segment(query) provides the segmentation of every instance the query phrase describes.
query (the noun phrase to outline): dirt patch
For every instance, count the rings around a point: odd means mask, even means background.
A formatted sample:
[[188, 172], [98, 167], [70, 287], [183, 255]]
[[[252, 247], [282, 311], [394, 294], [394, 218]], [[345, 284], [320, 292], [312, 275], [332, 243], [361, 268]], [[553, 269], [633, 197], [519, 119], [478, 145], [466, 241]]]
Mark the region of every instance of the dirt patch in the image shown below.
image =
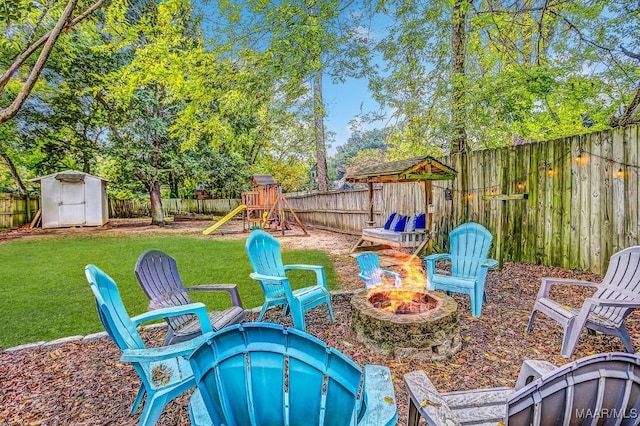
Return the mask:
[[[506, 263], [503, 269], [490, 272], [487, 283], [488, 303], [483, 309], [482, 318], [471, 318], [468, 297], [454, 295], [460, 310], [462, 349], [449, 359], [438, 361], [417, 361], [381, 356], [369, 350], [359, 343], [351, 329], [351, 310], [348, 296], [335, 297], [333, 303], [337, 321], [330, 323], [325, 309], [320, 307], [307, 314], [308, 331], [341, 351], [360, 365], [371, 364], [387, 365], [392, 371], [400, 417], [399, 424], [406, 424], [407, 396], [402, 379], [403, 374], [416, 369], [424, 369], [438, 388], [443, 391], [502, 386], [513, 386], [523, 359], [543, 359], [559, 365], [568, 362], [559, 356], [562, 330], [557, 323], [539, 315], [532, 333], [525, 334], [524, 330], [542, 277], [548, 276], [600, 281], [601, 277], [585, 272], [523, 264]], [[0, 391], [0, 424], [61, 425], [136, 425], [139, 416], [127, 414], [140, 384], [137, 376], [129, 364], [119, 362], [120, 352], [109, 340], [87, 343], [68, 343], [58, 347], [0, 354], [0, 370], [3, 376]], [[361, 288], [363, 284], [356, 278], [358, 270], [356, 261], [347, 253], [358, 238], [310, 228], [310, 237], [292, 236], [278, 237], [284, 248], [315, 248], [326, 250], [332, 259], [342, 287], [346, 289]], [[203, 237], [201, 233], [211, 222], [175, 222], [161, 229], [139, 221], [115, 221], [107, 227], [58, 230], [11, 231], [11, 238], [27, 238], [95, 232], [175, 233], [199, 235], [203, 238], [246, 238], [246, 233], [240, 232], [242, 224], [225, 225], [218, 234]], [[583, 332], [573, 359], [595, 353], [625, 350], [619, 339], [599, 334], [592, 337]], [[159, 425], [188, 425], [188, 393], [171, 402], [166, 408]], [[640, 314], [634, 313], [627, 320], [633, 341], [637, 348], [640, 338]], [[580, 305], [585, 293], [559, 292], [553, 295], [563, 302]], [[291, 325], [290, 317], [283, 317], [280, 310], [274, 309], [267, 313], [265, 321]], [[144, 331], [145, 340], [154, 345], [162, 341], [163, 331]], [[402, 256], [386, 259], [391, 268], [402, 263]], [[256, 320], [256, 314], [249, 313], [249, 320]]]

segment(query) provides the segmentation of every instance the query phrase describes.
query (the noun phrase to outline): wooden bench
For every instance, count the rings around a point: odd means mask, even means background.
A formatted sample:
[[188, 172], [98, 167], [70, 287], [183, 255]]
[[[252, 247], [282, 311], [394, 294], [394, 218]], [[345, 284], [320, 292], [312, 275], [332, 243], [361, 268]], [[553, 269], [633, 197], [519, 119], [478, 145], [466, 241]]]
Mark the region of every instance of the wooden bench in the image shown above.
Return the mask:
[[411, 232], [401, 232], [391, 231], [381, 227], [377, 228], [364, 228], [360, 239], [352, 248], [350, 253], [360, 249], [374, 249], [380, 246], [388, 246], [396, 248], [406, 248], [415, 249], [419, 247], [428, 239], [429, 235], [425, 229], [417, 229]]

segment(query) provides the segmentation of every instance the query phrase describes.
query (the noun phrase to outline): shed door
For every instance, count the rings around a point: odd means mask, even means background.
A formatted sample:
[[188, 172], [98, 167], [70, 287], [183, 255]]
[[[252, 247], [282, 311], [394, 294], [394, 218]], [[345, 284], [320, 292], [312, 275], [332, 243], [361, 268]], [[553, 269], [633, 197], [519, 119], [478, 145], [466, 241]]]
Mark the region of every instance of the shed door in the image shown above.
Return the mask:
[[84, 225], [86, 221], [85, 216], [85, 186], [83, 181], [70, 182], [60, 181], [60, 188], [59, 211], [60, 224], [63, 226]]

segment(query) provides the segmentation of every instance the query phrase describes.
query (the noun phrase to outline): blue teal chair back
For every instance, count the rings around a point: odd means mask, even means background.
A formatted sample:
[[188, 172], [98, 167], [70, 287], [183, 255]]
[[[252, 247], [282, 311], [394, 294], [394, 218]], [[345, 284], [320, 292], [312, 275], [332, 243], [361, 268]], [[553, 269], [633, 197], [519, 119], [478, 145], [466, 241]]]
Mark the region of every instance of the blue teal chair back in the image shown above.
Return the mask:
[[87, 265], [85, 269], [85, 273], [95, 298], [99, 317], [107, 333], [121, 350], [134, 349], [143, 349], [145, 346], [137, 330], [136, 326], [131, 320], [125, 308], [116, 284], [110, 276], [94, 265]]
[[489, 251], [492, 244], [493, 237], [487, 229], [478, 223], [466, 223], [455, 228], [449, 235], [450, 245], [449, 253], [451, 258], [451, 275], [466, 278], [474, 278], [482, 273], [482, 264], [487, 260]]
[[[255, 273], [265, 276], [280, 277], [286, 277], [284, 265], [281, 256], [281, 246], [279, 241], [264, 231], [253, 231], [247, 240], [246, 244], [246, 248], [250, 262]], [[263, 279], [259, 280], [266, 298], [271, 299], [286, 299], [285, 288], [280, 280], [275, 280]]]
[[381, 268], [379, 258], [377, 254], [370, 252], [364, 252], [357, 255], [356, 259], [360, 268], [360, 274], [357, 276], [364, 281], [366, 288], [371, 288], [383, 283], [383, 275], [385, 274], [391, 276], [394, 280], [394, 284], [397, 288], [401, 286], [401, 278], [399, 274]]
[[[476, 317], [481, 316], [482, 306], [486, 301], [485, 285], [488, 269], [496, 267], [499, 263], [492, 259], [488, 259], [488, 255], [492, 242], [493, 237], [489, 231], [481, 225], [476, 223], [466, 223], [452, 230], [449, 236], [450, 244], [450, 253], [428, 255], [425, 259], [429, 290], [442, 290], [448, 293], [455, 292], [469, 295], [472, 315]], [[439, 259], [449, 261], [451, 269], [449, 275], [442, 274], [436, 272], [436, 263]]]
[[381, 426], [395, 424], [397, 411], [390, 372], [386, 367], [372, 366], [371, 382], [380, 382], [377, 388], [380, 393], [369, 392], [365, 383], [361, 395], [358, 390], [363, 383], [363, 373], [359, 366], [339, 352], [313, 336], [292, 328], [286, 329], [281, 325], [265, 323], [247, 323], [228, 327], [216, 333], [189, 357], [200, 395], [195, 394], [190, 403], [191, 424], [208, 423], [200, 420], [208, 416], [214, 425], [355, 425], [364, 420], [369, 424]]
[[[130, 411], [130, 415], [137, 411], [146, 393], [147, 399], [139, 419], [139, 425], [155, 425], [166, 404], [174, 398], [193, 387], [195, 383], [190, 365], [184, 355], [191, 352], [200, 342], [195, 341], [167, 347], [146, 349], [143, 341], [137, 330], [140, 320], [163, 318], [161, 310], [132, 318], [127, 314], [115, 281], [95, 265], [86, 265], [85, 274], [95, 298], [99, 317], [108, 335], [123, 352], [121, 360], [130, 362], [140, 378], [141, 385]], [[199, 318], [206, 317], [206, 308], [199, 303]], [[187, 307], [182, 310], [172, 309], [180, 313], [187, 313]], [[191, 305], [191, 314], [196, 305]], [[210, 324], [207, 331], [211, 332]]]
[[[265, 296], [265, 300], [257, 321], [262, 321], [267, 310], [273, 306], [283, 306], [285, 314], [290, 309], [294, 326], [300, 330], [305, 331], [305, 312], [321, 304], [326, 304], [332, 322], [334, 317], [323, 267], [314, 265], [284, 265], [281, 256], [280, 244], [278, 240], [263, 230], [254, 230], [247, 239], [246, 250], [254, 272], [250, 274], [251, 278], [257, 280], [260, 284]], [[293, 290], [285, 272], [293, 270], [304, 270], [313, 272], [315, 276], [315, 284]]]

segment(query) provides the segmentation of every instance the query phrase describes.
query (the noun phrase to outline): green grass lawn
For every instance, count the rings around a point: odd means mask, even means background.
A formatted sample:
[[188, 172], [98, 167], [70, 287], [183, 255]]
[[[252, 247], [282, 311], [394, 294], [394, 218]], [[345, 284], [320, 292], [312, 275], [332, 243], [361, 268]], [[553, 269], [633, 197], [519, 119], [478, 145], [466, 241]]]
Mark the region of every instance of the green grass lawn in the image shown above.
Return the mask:
[[[85, 264], [93, 263], [112, 277], [118, 285], [125, 305], [130, 315], [134, 316], [147, 310], [148, 302], [133, 273], [138, 256], [146, 249], [157, 248], [175, 257], [185, 286], [213, 283], [237, 283], [245, 309], [260, 306], [265, 299], [258, 283], [248, 277], [252, 270], [244, 248], [245, 240], [218, 241], [186, 236], [123, 236], [95, 236], [22, 239], [0, 243], [0, 346], [7, 348], [17, 345], [75, 335], [85, 335], [104, 330], [98, 318], [93, 296], [84, 275]], [[286, 250], [282, 253], [284, 264], [312, 264], [324, 266], [330, 290], [337, 288], [335, 273], [329, 255], [319, 250]], [[196, 292], [191, 294], [194, 301], [202, 302], [211, 310], [230, 306], [230, 299], [227, 293]], [[308, 285], [315, 280], [315, 273], [306, 271], [293, 271], [289, 277], [294, 288]]]

